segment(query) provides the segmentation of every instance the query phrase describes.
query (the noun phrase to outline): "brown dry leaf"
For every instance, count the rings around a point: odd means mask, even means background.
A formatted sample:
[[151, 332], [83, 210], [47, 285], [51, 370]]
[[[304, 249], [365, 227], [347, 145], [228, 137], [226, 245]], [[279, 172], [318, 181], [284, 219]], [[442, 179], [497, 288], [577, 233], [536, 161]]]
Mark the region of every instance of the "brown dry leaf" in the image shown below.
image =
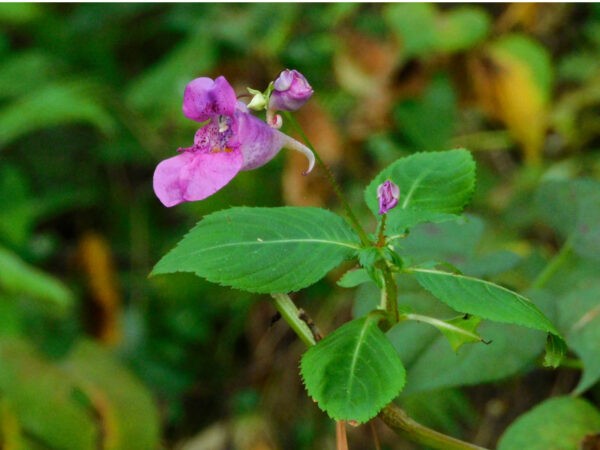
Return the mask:
[[25, 443], [23, 439], [21, 427], [18, 420], [7, 399], [0, 399], [0, 447], [4, 450], [18, 450], [25, 449]]
[[391, 42], [383, 42], [355, 32], [342, 34], [340, 49], [335, 55], [334, 66], [335, 74], [340, 85], [353, 94], [360, 97], [368, 97], [386, 87], [398, 64], [400, 52], [398, 46]]
[[92, 341], [79, 340], [63, 363], [63, 368], [72, 378], [83, 395], [87, 397], [93, 408], [101, 430], [101, 450], [142, 450], [155, 448], [160, 436], [159, 414], [152, 396], [143, 383], [118, 362], [109, 350]]
[[240, 450], [275, 450], [279, 448], [276, 444], [273, 435], [273, 427], [270, 421], [266, 417], [256, 414], [255, 415], [245, 416], [236, 420], [233, 425], [233, 448]]
[[[289, 151], [287, 154], [282, 183], [283, 197], [286, 204], [297, 206], [324, 206], [332, 194], [332, 190], [327, 181], [322, 168], [317, 165], [309, 175], [301, 175], [306, 170], [307, 162], [306, 157], [297, 152]], [[325, 164], [331, 167], [339, 164], [342, 158], [342, 138], [338, 128], [328, 112], [315, 100], [310, 100], [297, 114], [297, 119], [305, 133], [319, 153]]]
[[353, 125], [349, 127], [353, 138], [360, 139], [371, 134], [373, 130], [378, 130], [386, 127], [394, 100], [391, 87], [400, 59], [400, 51], [398, 45], [391, 41], [383, 42], [355, 32], [342, 33], [339, 49], [334, 57], [334, 71], [339, 84], [346, 90], [360, 99], [360, 107], [355, 112], [355, 116], [352, 121]]
[[232, 420], [228, 422], [219, 422], [209, 427], [190, 440], [177, 447], [181, 450], [278, 450], [279, 446], [274, 442], [272, 425], [263, 417], [257, 414], [253, 414]]
[[584, 437], [583, 441], [581, 443], [581, 450], [600, 450], [600, 434], [591, 434], [593, 435], [588, 435]]
[[98, 234], [93, 232], [88, 232], [82, 236], [79, 242], [77, 255], [80, 266], [86, 277], [89, 292], [94, 306], [98, 313], [98, 319], [94, 318], [94, 327], [100, 340], [106, 344], [111, 345], [117, 344], [121, 337], [121, 329], [119, 321], [122, 299], [116, 279], [116, 272], [111, 250], [106, 240]]
[[530, 35], [551, 37], [556, 30], [564, 26], [568, 22], [567, 17], [570, 13], [571, 5], [563, 3], [512, 3], [507, 6], [505, 10], [496, 22], [495, 27], [496, 32], [502, 34], [514, 29], [521, 29]]
[[495, 25], [498, 32], [505, 32], [520, 25], [525, 29], [531, 31], [538, 19], [539, 10], [542, 5], [535, 3], [510, 3]]
[[482, 56], [471, 59], [469, 66], [479, 103], [490, 117], [497, 119], [506, 125], [510, 133], [523, 149], [525, 160], [528, 164], [539, 164], [547, 126], [547, 112], [545, 103], [529, 69], [523, 62], [505, 53], [491, 51]]

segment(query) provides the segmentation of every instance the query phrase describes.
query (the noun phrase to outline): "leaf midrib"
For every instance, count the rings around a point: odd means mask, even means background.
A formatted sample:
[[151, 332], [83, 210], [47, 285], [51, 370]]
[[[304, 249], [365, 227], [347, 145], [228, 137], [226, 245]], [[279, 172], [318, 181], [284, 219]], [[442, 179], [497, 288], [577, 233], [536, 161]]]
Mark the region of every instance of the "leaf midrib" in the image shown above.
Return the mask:
[[347, 242], [326, 240], [322, 239], [285, 239], [281, 240], [274, 240], [252, 241], [228, 242], [228, 243], [216, 245], [211, 247], [207, 247], [187, 253], [190, 255], [196, 255], [213, 250], [237, 246], [262, 246], [268, 244], [306, 243], [319, 243], [350, 248], [354, 250], [360, 249], [360, 247]]
[[349, 373], [348, 392], [349, 394], [347, 398], [350, 398], [353, 391], [353, 384], [357, 377], [354, 375], [355, 369], [358, 361], [358, 357], [361, 348], [365, 342], [364, 335], [365, 335], [370, 324], [369, 318], [367, 318], [364, 324], [358, 337], [357, 344], [353, 353]]
[[409, 205], [411, 200], [414, 193], [421, 183], [432, 171], [431, 169], [427, 169], [429, 170], [424, 170], [422, 174], [416, 179], [414, 181], [411, 186], [407, 195], [404, 200], [401, 207], [402, 209], [406, 209]]
[[477, 282], [483, 284], [488, 290], [491, 285], [494, 289], [498, 289], [504, 291], [518, 299], [520, 303], [529, 306], [535, 305], [531, 301], [521, 295], [502, 286], [485, 280], [467, 276], [458, 274], [455, 274], [438, 270], [431, 269], [415, 268], [411, 268], [406, 271], [408, 272], [427, 273], [437, 275], [439, 275], [456, 278]]

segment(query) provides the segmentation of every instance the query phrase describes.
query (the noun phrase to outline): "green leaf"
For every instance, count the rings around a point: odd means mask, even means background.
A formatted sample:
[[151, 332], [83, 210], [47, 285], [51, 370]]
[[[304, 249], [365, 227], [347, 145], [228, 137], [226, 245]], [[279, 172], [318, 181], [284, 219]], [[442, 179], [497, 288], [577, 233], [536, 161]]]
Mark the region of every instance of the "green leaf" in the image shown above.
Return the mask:
[[86, 123], [96, 127], [105, 134], [110, 134], [115, 126], [114, 120], [101, 104], [98, 97], [99, 87], [92, 83], [78, 80], [71, 82], [63, 82], [44, 86], [25, 95], [3, 107], [0, 111], [0, 128], [3, 132], [0, 136], [0, 148], [20, 137], [37, 130], [49, 127], [74, 123]]
[[474, 278], [433, 269], [411, 268], [410, 271], [421, 285], [439, 299], [457, 311], [478, 316], [482, 318], [499, 322], [516, 324], [551, 333], [559, 336], [559, 333], [554, 326], [532, 302], [523, 296], [490, 282]]
[[22, 450], [29, 449], [26, 444], [20, 424], [16, 415], [7, 399], [0, 399], [0, 447], [7, 450]]
[[3, 60], [0, 66], [0, 99], [8, 98], [28, 93], [53, 79], [59, 73], [60, 62], [52, 58], [50, 54], [34, 50], [23, 52], [18, 52]]
[[22, 322], [25, 322], [22, 311], [18, 308], [22, 305], [9, 298], [7, 298], [3, 295], [0, 295], [0, 336], [20, 336], [23, 332], [24, 327]]
[[90, 341], [81, 341], [74, 348], [65, 362], [64, 368], [95, 406], [99, 417], [104, 422], [104, 450], [144, 450], [158, 447], [160, 441], [159, 418], [157, 409], [150, 394], [141, 382], [135, 378], [117, 362], [111, 354], [96, 344]]
[[29, 265], [22, 260], [15, 254], [6, 249], [0, 247], [0, 285], [0, 289], [7, 294], [15, 296], [21, 295], [30, 297], [36, 300], [41, 300], [49, 303], [52, 307], [57, 308], [61, 312], [72, 306], [74, 298], [70, 290], [58, 280]]
[[567, 352], [567, 344], [562, 338], [552, 334], [547, 335], [546, 348], [546, 352], [544, 360], [544, 366], [553, 368], [557, 368], [560, 364]]
[[0, 169], [0, 192], [10, 192], [10, 195], [4, 195], [0, 196], [0, 210], [2, 210], [2, 215], [0, 215], [0, 239], [15, 248], [22, 247], [27, 243], [33, 229], [34, 219], [34, 215], [30, 205], [32, 197], [29, 187], [28, 181], [24, 173], [15, 166], [5, 162]]
[[342, 277], [337, 283], [340, 287], [348, 288], [352, 288], [364, 283], [371, 282], [372, 280], [367, 270], [360, 268], [362, 269], [354, 269], [349, 271], [345, 273]]
[[405, 209], [397, 209], [388, 214], [388, 222], [387, 226], [388, 234], [392, 231], [397, 231], [409, 229], [423, 223], [439, 223], [460, 220], [460, 216], [454, 214], [442, 213], [430, 211], [424, 211]]
[[437, 11], [435, 6], [429, 3], [399, 3], [388, 5], [384, 10], [384, 16], [391, 29], [396, 35], [401, 43], [403, 56], [406, 58], [430, 54], [435, 48], [437, 39], [435, 28], [435, 24]]
[[557, 306], [559, 318], [558, 325], [564, 333], [569, 345], [583, 361], [584, 368], [583, 375], [574, 393], [580, 394], [596, 383], [600, 378], [600, 348], [598, 344], [600, 340], [600, 283], [596, 281], [592, 283], [585, 282], [568, 294], [558, 299]]
[[[400, 324], [392, 328], [387, 334], [392, 344], [396, 349], [407, 370], [407, 383], [401, 397], [421, 392], [429, 392], [444, 388], [478, 384], [500, 380], [516, 374], [525, 372], [527, 368], [534, 367], [535, 362], [544, 349], [544, 333], [518, 326], [483, 322], [477, 331], [490, 345], [464, 345], [456, 352], [452, 351], [447, 339], [435, 329], [426, 324], [411, 321]], [[423, 290], [413, 291], [418, 287], [408, 283], [415, 280], [411, 277], [403, 276], [398, 301], [402, 309], [424, 315], [443, 317], [453, 314], [452, 310]], [[377, 306], [379, 299], [379, 291], [371, 284], [364, 284], [358, 289], [355, 314], [360, 314]]]
[[237, 207], [208, 215], [191, 230], [177, 246], [160, 260], [151, 275], [179, 272], [193, 272], [209, 281], [256, 293], [267, 293], [296, 291], [315, 283], [345, 259], [353, 255], [358, 248], [358, 239], [342, 218], [325, 209], [296, 207], [262, 208]]
[[47, 221], [63, 213], [67, 209], [92, 203], [91, 189], [80, 189], [76, 191], [67, 189], [63, 186], [45, 190], [34, 195], [31, 191], [29, 181], [25, 173], [16, 166], [7, 162], [0, 167], [0, 192], [6, 192], [11, 194], [0, 196], [0, 241], [6, 242], [9, 247], [16, 249], [24, 249], [30, 241], [36, 224], [40, 221]]
[[420, 263], [435, 260], [441, 260], [451, 263], [462, 270], [467, 261], [475, 256], [477, 246], [483, 237], [485, 229], [485, 223], [481, 218], [470, 215], [465, 215], [457, 220], [440, 224], [424, 224], [414, 228], [406, 238], [398, 241], [403, 254], [407, 254]]
[[76, 388], [72, 380], [55, 366], [47, 362], [23, 341], [4, 337], [0, 342], [0, 397], [6, 398], [24, 430], [30, 435], [35, 436], [36, 441], [45, 443], [49, 449], [68, 450], [74, 449], [89, 450], [97, 449], [99, 436], [92, 416], [86, 408], [77, 402], [75, 396]]
[[490, 18], [484, 11], [477, 7], [466, 6], [453, 9], [442, 16], [438, 21], [438, 30], [436, 44], [437, 49], [444, 53], [451, 53], [470, 49], [483, 40], [489, 32], [490, 26]]
[[545, 401], [521, 416], [510, 425], [499, 441], [498, 450], [574, 450], [579, 449], [585, 435], [600, 433], [600, 412], [593, 406], [583, 399], [570, 397], [556, 397]]
[[482, 342], [483, 340], [477, 333], [477, 329], [481, 322], [481, 319], [475, 316], [462, 316], [444, 321], [445, 326], [439, 326], [438, 329], [443, 333], [450, 343], [455, 352], [464, 344], [469, 343]]
[[600, 204], [600, 182], [589, 179], [581, 179], [565, 181], [553, 181], [542, 184], [536, 194], [536, 206], [543, 219], [561, 233], [565, 238], [569, 238], [574, 251], [581, 256], [595, 260], [600, 260]]
[[395, 241], [394, 245], [403, 256], [412, 258], [413, 265], [423, 264], [430, 261], [437, 260], [449, 263], [458, 268], [462, 273], [478, 277], [494, 275], [501, 273], [513, 267], [519, 261], [519, 257], [514, 253], [504, 250], [492, 251], [481, 254], [480, 248], [486, 227], [482, 219], [471, 215], [465, 215], [459, 219], [441, 224], [422, 224], [412, 229], [409, 235], [402, 239]]
[[26, 3], [7, 3], [9, 2], [0, 4], [0, 23], [5, 23], [19, 25], [30, 22], [40, 17], [43, 13], [43, 6], [38, 4]]
[[459, 7], [447, 12], [439, 12], [434, 5], [427, 3], [404, 3], [391, 5], [384, 10], [384, 16], [392, 31], [396, 34], [402, 45], [404, 57], [427, 56], [435, 52], [442, 53], [450, 53], [469, 49], [485, 38], [490, 28], [490, 21], [488, 15], [482, 10], [472, 7]]
[[[477, 385], [502, 380], [515, 375], [524, 373], [536, 366], [536, 361], [544, 348], [544, 334], [522, 327], [483, 321], [478, 330], [479, 334], [491, 344], [464, 345], [455, 352], [451, 351], [447, 339], [432, 329], [427, 329], [421, 324], [409, 323], [407, 328], [399, 327], [388, 335], [393, 344], [399, 351], [400, 357], [405, 363], [408, 372], [405, 393], [409, 394], [421, 392], [428, 392], [442, 388]], [[420, 344], [411, 344], [419, 338]]]
[[165, 58], [146, 71], [129, 86], [126, 96], [128, 102], [134, 107], [164, 117], [165, 111], [172, 112], [180, 111], [185, 85], [201, 73], [206, 73], [210, 71], [216, 60], [215, 48], [211, 36], [204, 29], [200, 29], [168, 53]]
[[536, 87], [540, 92], [544, 101], [548, 100], [552, 91], [553, 75], [553, 67], [550, 54], [547, 48], [542, 45], [537, 41], [526, 35], [514, 34], [510, 34], [502, 37], [494, 43], [491, 47], [493, 53], [500, 56], [506, 56], [514, 58], [523, 63], [531, 75]]
[[391, 180], [400, 187], [400, 199], [398, 205], [388, 213], [388, 219], [387, 234], [393, 234], [404, 232], [407, 219], [402, 210], [411, 211], [410, 222], [411, 226], [424, 221], [450, 218], [440, 214], [459, 214], [470, 199], [475, 187], [475, 164], [470, 153], [462, 148], [441, 152], [418, 153], [398, 160], [379, 173], [365, 190], [365, 200], [372, 212], [377, 216], [378, 210], [377, 189], [380, 184], [387, 180]]
[[463, 393], [461, 389], [441, 389], [443, 390], [432, 391], [410, 395], [402, 395], [400, 402], [403, 408], [411, 418], [424, 425], [450, 435], [460, 435], [466, 424], [470, 426], [476, 424], [478, 419], [478, 413], [472, 404], [467, 393]]
[[417, 150], [433, 150], [446, 147], [453, 135], [457, 112], [456, 97], [454, 90], [447, 75], [439, 74], [431, 80], [421, 98], [404, 100], [397, 105], [394, 110], [394, 119], [398, 124], [398, 128], [411, 142]]
[[312, 347], [303, 355], [301, 363], [301, 373], [308, 393], [330, 417], [336, 420], [350, 420], [362, 423], [374, 417], [382, 408], [396, 397], [404, 385], [405, 379], [405, 370], [396, 352], [384, 334], [379, 328], [377, 315], [370, 315], [363, 318], [354, 320], [342, 326]]
[[473, 316], [461, 316], [446, 320], [442, 320], [432, 317], [409, 313], [410, 314], [406, 314], [406, 319], [430, 324], [439, 330], [447, 339], [454, 351], [456, 351], [463, 345], [467, 343], [482, 342], [483, 340], [476, 332], [477, 328], [481, 322], [480, 318]]

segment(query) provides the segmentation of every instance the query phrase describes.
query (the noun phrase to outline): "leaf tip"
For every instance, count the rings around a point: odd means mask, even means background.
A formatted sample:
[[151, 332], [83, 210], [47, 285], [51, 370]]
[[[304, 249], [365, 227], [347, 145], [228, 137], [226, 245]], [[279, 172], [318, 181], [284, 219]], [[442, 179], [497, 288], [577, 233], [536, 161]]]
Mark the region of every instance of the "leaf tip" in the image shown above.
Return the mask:
[[547, 337], [546, 344], [546, 352], [543, 364], [546, 368], [547, 367], [555, 369], [559, 366], [567, 352], [567, 345], [563, 338], [560, 335], [556, 334], [549, 333]]

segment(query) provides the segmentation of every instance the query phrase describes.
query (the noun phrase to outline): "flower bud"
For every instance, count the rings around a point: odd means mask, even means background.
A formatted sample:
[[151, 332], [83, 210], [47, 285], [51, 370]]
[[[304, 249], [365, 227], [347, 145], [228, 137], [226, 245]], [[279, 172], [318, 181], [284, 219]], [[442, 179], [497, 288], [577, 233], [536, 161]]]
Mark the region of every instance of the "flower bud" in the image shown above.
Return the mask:
[[389, 180], [383, 183], [378, 187], [377, 191], [377, 195], [379, 202], [379, 214], [385, 214], [396, 206], [398, 202], [400, 195], [400, 188], [394, 183]]
[[313, 93], [313, 89], [303, 75], [299, 71], [286, 69], [278, 77], [274, 82], [269, 104], [269, 110], [294, 111], [298, 109], [309, 100]]

